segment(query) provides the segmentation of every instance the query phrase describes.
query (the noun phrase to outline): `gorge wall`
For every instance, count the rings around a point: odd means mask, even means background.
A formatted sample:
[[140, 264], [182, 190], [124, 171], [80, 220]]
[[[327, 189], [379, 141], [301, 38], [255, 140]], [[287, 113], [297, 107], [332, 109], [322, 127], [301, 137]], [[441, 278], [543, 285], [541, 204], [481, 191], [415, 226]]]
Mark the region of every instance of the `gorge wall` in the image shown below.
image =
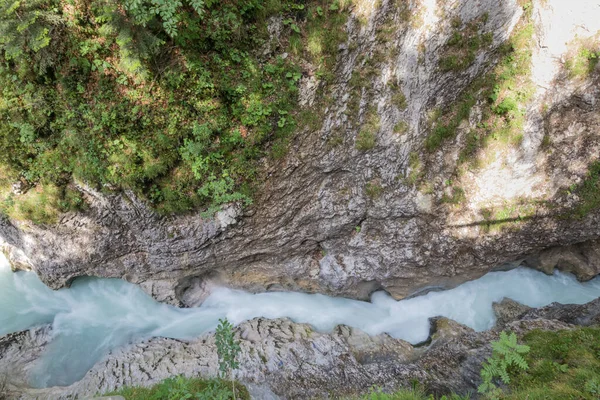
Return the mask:
[[[290, 290], [324, 293], [363, 299], [376, 289], [384, 289], [398, 299], [432, 288], [447, 288], [477, 277], [503, 264], [526, 259], [530, 265], [548, 272], [557, 267], [573, 272], [582, 279], [590, 279], [600, 272], [596, 238], [600, 237], [600, 215], [594, 206], [597, 175], [588, 173], [599, 155], [598, 129], [600, 125], [598, 69], [590, 58], [583, 75], [574, 69], [579, 54], [600, 28], [596, 1], [584, 0], [567, 4], [561, 0], [534, 1], [448, 0], [377, 1], [354, 0], [347, 26], [348, 40], [340, 45], [334, 83], [326, 86], [314, 75], [308, 62], [302, 69], [300, 107], [314, 111], [316, 123], [295, 135], [283, 161], [265, 160], [262, 187], [251, 207], [229, 205], [209, 219], [196, 214], [160, 217], [131, 193], [105, 194], [79, 183], [88, 207], [85, 211], [63, 214], [56, 225], [48, 226], [4, 219], [0, 223], [3, 248], [15, 269], [33, 269], [48, 286], [59, 289], [78, 276], [119, 277], [138, 284], [158, 300], [180, 305], [197, 305], [213, 283], [255, 291]], [[283, 21], [274, 19], [270, 25], [274, 33]]]

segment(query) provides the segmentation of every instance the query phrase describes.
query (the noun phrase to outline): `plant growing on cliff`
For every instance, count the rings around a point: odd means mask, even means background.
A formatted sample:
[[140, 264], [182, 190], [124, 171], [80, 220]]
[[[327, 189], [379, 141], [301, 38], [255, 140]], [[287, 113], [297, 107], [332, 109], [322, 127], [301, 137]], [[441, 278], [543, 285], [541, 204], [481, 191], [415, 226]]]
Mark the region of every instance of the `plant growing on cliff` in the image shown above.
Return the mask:
[[226, 319], [219, 319], [219, 324], [216, 330], [215, 338], [219, 360], [219, 374], [220, 378], [225, 379], [229, 377], [232, 383], [233, 395], [234, 399], [236, 398], [235, 389], [235, 384], [233, 378], [233, 371], [239, 367], [236, 357], [240, 350], [239, 341], [235, 340], [233, 332], [233, 325]]
[[482, 383], [478, 388], [478, 392], [484, 394], [489, 398], [494, 399], [498, 399], [502, 391], [493, 383], [499, 379], [506, 384], [510, 383], [510, 379], [508, 369], [514, 367], [524, 370], [528, 370], [528, 365], [522, 355], [527, 354], [530, 350], [529, 346], [518, 344], [516, 334], [512, 331], [509, 335], [504, 331], [500, 333], [499, 341], [490, 342], [493, 350], [492, 354], [482, 366], [483, 367], [481, 371]]
[[[77, 182], [106, 191], [130, 190], [162, 214], [206, 210], [210, 214], [229, 201], [248, 204], [261, 181], [259, 177], [265, 157], [284, 156], [290, 137], [303, 122], [297, 104], [299, 83], [302, 77], [301, 60], [310, 59], [320, 75], [332, 75], [339, 43], [345, 39], [345, 22], [349, 12], [341, 3], [336, 11], [330, 11], [326, 1], [311, 0], [299, 5], [291, 0], [278, 1], [242, 0], [231, 2], [200, 0], [48, 0], [0, 1], [0, 185], [0, 211], [15, 219], [28, 219], [40, 223], [54, 223], [60, 213], [80, 206], [81, 200], [68, 192]], [[286, 51], [287, 57], [278, 56], [284, 49], [261, 53], [271, 39], [267, 26], [271, 16], [293, 21], [293, 28], [285, 32], [278, 47], [294, 39], [305, 53]], [[29, 189], [36, 202], [37, 207], [21, 207]], [[22, 192], [11, 193], [14, 182], [22, 182]], [[319, 52], [309, 53], [308, 46]]]

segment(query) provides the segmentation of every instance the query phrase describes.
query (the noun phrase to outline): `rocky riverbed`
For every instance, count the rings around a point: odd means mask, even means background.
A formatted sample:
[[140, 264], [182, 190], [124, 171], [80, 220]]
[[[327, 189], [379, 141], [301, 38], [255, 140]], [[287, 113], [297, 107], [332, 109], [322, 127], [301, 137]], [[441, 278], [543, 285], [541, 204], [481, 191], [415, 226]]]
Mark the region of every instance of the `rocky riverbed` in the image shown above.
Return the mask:
[[[243, 323], [235, 329], [236, 336], [241, 340], [240, 368], [236, 372], [236, 378], [248, 386], [252, 395], [259, 399], [296, 398], [322, 398], [332, 393], [339, 395], [360, 393], [375, 385], [388, 390], [409, 386], [417, 380], [433, 393], [474, 393], [480, 381], [481, 364], [491, 353], [490, 341], [496, 340], [501, 330], [512, 330], [520, 336], [533, 329], [551, 330], [570, 329], [576, 326], [596, 325], [600, 323], [600, 299], [581, 305], [568, 305], [554, 304], [540, 308], [530, 308], [506, 299], [494, 306], [498, 321], [497, 327], [480, 333], [446, 318], [432, 318], [430, 338], [426, 344], [415, 346], [385, 334], [370, 336], [359, 330], [340, 325], [330, 334], [316, 332], [309, 325], [294, 323], [287, 319], [268, 320], [260, 318]], [[100, 362], [80, 381], [70, 386], [44, 389], [30, 389], [26, 383], [27, 372], [48, 342], [49, 329], [43, 327], [0, 337], [0, 374], [7, 398], [38, 399], [74, 398], [108, 392], [126, 385], [150, 385], [180, 373], [187, 376], [217, 376], [218, 364], [213, 333], [189, 341], [157, 338], [129, 345], [113, 352]]]

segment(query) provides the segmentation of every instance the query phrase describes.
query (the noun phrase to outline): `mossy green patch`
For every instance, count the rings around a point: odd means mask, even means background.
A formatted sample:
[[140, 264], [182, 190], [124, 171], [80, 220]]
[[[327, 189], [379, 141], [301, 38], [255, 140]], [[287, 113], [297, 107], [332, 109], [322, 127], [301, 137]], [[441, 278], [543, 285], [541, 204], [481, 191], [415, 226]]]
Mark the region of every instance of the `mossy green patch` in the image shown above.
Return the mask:
[[596, 35], [585, 39], [581, 38], [576, 39], [572, 45], [574, 48], [570, 55], [565, 62], [564, 66], [570, 79], [586, 79], [595, 71], [597, 66], [600, 61], [600, 35]]
[[575, 193], [579, 196], [579, 203], [572, 212], [573, 217], [581, 219], [593, 211], [598, 209], [600, 206], [600, 160], [590, 164], [587, 176], [579, 186], [574, 188]]
[[[219, 379], [208, 380], [199, 378], [187, 378], [181, 376], [167, 379], [151, 387], [127, 387], [123, 388], [117, 392], [110, 393], [106, 395], [118, 395], [122, 396], [127, 400], [146, 400], [185, 399], [220, 399], [225, 400], [234, 399], [232, 382]], [[242, 400], [249, 400], [250, 397], [246, 387], [235, 381], [235, 398]]]
[[[425, 142], [426, 149], [431, 152], [437, 150], [445, 140], [455, 138], [462, 122], [468, 119], [474, 106], [480, 104], [482, 115], [481, 122], [468, 133], [464, 146], [459, 155], [459, 164], [470, 162], [477, 164], [476, 152], [480, 149], [485, 148], [497, 141], [508, 144], [519, 144], [522, 138], [522, 131], [524, 120], [524, 105], [533, 95], [533, 86], [530, 79], [532, 37], [534, 29], [531, 19], [531, 6], [524, 4], [524, 15], [508, 41], [499, 48], [500, 61], [490, 72], [474, 80], [452, 106], [435, 115], [430, 121], [431, 131]], [[448, 43], [472, 50], [478, 47], [469, 45], [471, 39], [467, 39], [458, 34]], [[466, 27], [465, 32], [473, 32], [474, 27]], [[489, 44], [490, 38], [488, 37], [480, 42]]]
[[364, 118], [364, 122], [356, 138], [355, 146], [357, 150], [364, 151], [370, 150], [376, 146], [376, 136], [379, 130], [380, 126], [380, 118], [375, 108], [368, 109]]
[[458, 18], [452, 19], [452, 26], [454, 29], [450, 38], [445, 45], [439, 60], [439, 66], [442, 71], [458, 71], [466, 69], [474, 62], [478, 52], [492, 44], [493, 37], [491, 32], [481, 33], [481, 30], [487, 19], [487, 13], [481, 17], [470, 22], [463, 27], [462, 21]]
[[374, 200], [380, 197], [384, 190], [379, 180], [378, 179], [374, 179], [366, 184], [365, 188], [365, 192], [369, 198], [370, 198]]
[[406, 180], [409, 185], [413, 185], [417, 183], [421, 177], [423, 173], [423, 166], [418, 152], [411, 152], [409, 155], [409, 171]]
[[600, 396], [600, 327], [595, 327], [570, 329], [555, 332], [535, 330], [525, 335], [522, 341], [530, 346], [531, 352], [525, 357], [529, 366], [529, 370], [514, 374], [511, 381], [509, 394], [505, 394], [504, 399], [529, 399], [533, 400], [550, 399], [570, 399], [597, 400]]
[[445, 203], [452, 204], [457, 205], [455, 204], [460, 204], [464, 201], [466, 200], [465, 193], [463, 189], [457, 186], [453, 186], [450, 191], [451, 195], [445, 194], [443, 195], [441, 201]]
[[480, 213], [483, 218], [482, 224], [487, 232], [497, 232], [506, 229], [518, 229], [520, 223], [529, 220], [535, 216], [538, 208], [544, 204], [526, 199], [518, 199], [513, 201], [508, 201], [502, 206], [491, 207], [480, 210]]

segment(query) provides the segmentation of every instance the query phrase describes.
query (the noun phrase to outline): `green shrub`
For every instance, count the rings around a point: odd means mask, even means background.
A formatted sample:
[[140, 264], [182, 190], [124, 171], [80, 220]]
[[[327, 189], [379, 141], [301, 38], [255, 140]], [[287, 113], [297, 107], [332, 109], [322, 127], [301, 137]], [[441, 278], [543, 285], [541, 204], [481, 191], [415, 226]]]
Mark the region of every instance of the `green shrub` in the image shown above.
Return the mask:
[[[209, 214], [230, 200], [250, 204], [261, 159], [268, 155], [283, 156], [290, 136], [297, 128], [297, 95], [301, 73], [298, 61], [306, 55], [283, 57], [256, 54], [269, 38], [266, 27], [268, 18], [278, 15], [292, 21], [281, 42], [295, 36], [302, 50], [307, 47], [306, 38], [293, 30], [306, 29], [322, 53], [313, 55], [320, 74], [332, 70], [337, 46], [343, 35], [347, 11], [341, 7], [332, 12], [319, 0], [300, 5], [290, 0], [279, 2], [244, 0], [232, 2], [133, 0], [97, 0], [83, 1], [34, 0], [0, 3], [0, 149], [0, 167], [41, 190], [55, 186], [61, 191], [77, 179], [99, 189], [110, 190], [130, 189], [161, 213], [185, 212], [203, 207]], [[304, 18], [308, 7], [312, 16]], [[44, 201], [51, 202], [50, 191]]]
[[586, 78], [595, 70], [600, 60], [600, 46], [596, 45], [595, 47], [584, 44], [574, 56], [566, 60], [565, 66], [570, 78]]
[[219, 319], [219, 324], [216, 329], [215, 339], [219, 361], [219, 374], [220, 378], [224, 379], [228, 377], [231, 381], [233, 397], [236, 398], [235, 385], [233, 377], [233, 371], [239, 367], [239, 365], [236, 358], [240, 350], [240, 345], [239, 341], [235, 340], [233, 330], [233, 325], [226, 319]]
[[510, 97], [506, 97], [498, 105], [494, 108], [494, 112], [499, 115], [504, 115], [518, 110], [518, 104], [516, 100], [514, 98]]

